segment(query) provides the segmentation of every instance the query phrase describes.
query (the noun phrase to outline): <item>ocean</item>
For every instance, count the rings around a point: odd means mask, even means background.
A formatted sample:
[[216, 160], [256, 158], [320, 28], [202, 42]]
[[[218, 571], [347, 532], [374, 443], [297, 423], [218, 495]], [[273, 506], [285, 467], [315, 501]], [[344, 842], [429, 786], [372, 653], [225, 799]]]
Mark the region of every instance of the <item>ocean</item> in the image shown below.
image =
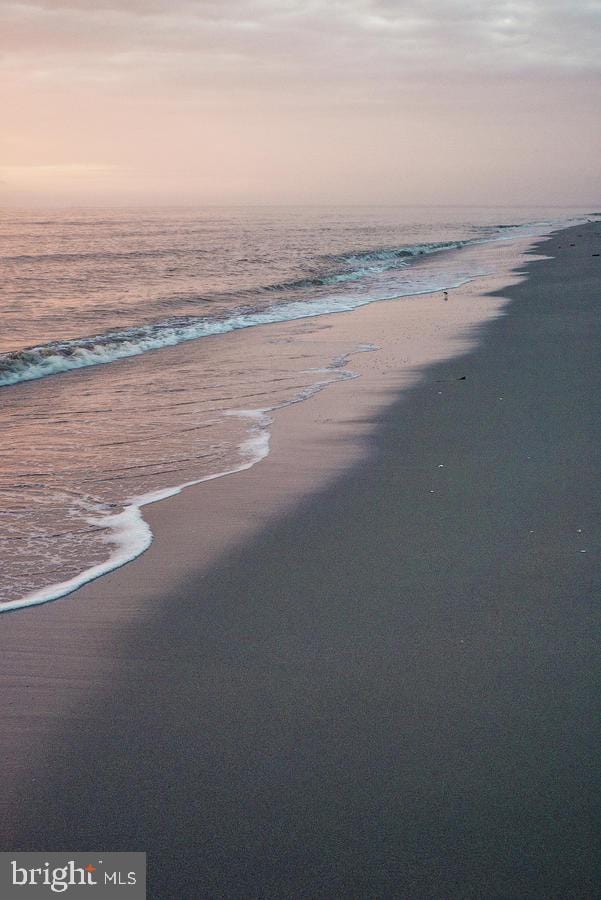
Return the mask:
[[451, 289], [492, 271], [472, 251], [491, 242], [545, 234], [560, 225], [584, 221], [593, 214], [584, 209], [351, 207], [297, 208], [241, 208], [0, 210], [0, 416], [2, 464], [0, 470], [0, 611], [53, 600], [138, 556], [153, 540], [142, 507], [192, 484], [252, 466], [268, 453], [270, 416], [277, 408], [301, 401], [339, 379], [352, 378], [352, 354], [376, 349], [367, 344], [342, 348], [327, 360], [306, 352], [297, 341], [286, 338], [274, 359], [256, 358], [245, 348], [245, 330], [258, 325], [272, 326], [276, 345], [278, 324], [305, 319], [307, 329], [320, 329], [320, 317], [381, 301], [402, 302], [402, 297]]

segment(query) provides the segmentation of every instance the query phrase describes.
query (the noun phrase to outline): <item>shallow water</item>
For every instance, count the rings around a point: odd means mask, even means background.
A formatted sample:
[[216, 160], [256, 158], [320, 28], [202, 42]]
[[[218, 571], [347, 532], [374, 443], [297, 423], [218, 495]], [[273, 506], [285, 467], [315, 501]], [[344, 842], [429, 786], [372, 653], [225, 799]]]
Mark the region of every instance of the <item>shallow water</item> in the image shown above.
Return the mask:
[[0, 337], [0, 422], [2, 430], [0, 481], [1, 600], [20, 604], [24, 598], [46, 599], [67, 589], [53, 587], [118, 565], [143, 550], [152, 538], [139, 513], [139, 499], [252, 464], [267, 451], [269, 411], [307, 396], [331, 382], [352, 376], [352, 354], [370, 347], [342, 347], [335, 357], [325, 358], [293, 339], [267, 360], [247, 353], [244, 330], [253, 325], [304, 318], [306, 334], [321, 327], [318, 314], [350, 309], [378, 300], [455, 286], [489, 270], [491, 258], [458, 250], [462, 245], [547, 232], [554, 223], [584, 214], [579, 210], [429, 210], [351, 209], [312, 210], [123, 210], [3, 213], [1, 222], [2, 330]]

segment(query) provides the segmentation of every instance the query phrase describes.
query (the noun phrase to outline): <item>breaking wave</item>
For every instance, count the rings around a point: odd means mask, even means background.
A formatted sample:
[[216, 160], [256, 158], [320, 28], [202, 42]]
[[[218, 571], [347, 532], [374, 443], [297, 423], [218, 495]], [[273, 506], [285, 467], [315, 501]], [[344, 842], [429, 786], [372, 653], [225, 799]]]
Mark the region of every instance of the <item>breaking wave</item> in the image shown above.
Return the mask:
[[[351, 310], [386, 297], [376, 292], [368, 295], [331, 295], [283, 302], [264, 308], [244, 307], [221, 317], [194, 316], [173, 318], [147, 325], [128, 328], [94, 336], [53, 342], [0, 354], [0, 386], [6, 386], [87, 367], [108, 363], [188, 341], [250, 327]], [[306, 288], [326, 287], [360, 279], [407, 266], [410, 260], [422, 255], [459, 248], [470, 241], [456, 241], [427, 244], [329, 257], [332, 263], [347, 266], [345, 270], [312, 278], [269, 286], [261, 289], [260, 294]], [[421, 293], [412, 288], [410, 293]]]
[[328, 266], [327, 272], [295, 280], [273, 283], [258, 289], [259, 294], [311, 288], [327, 287], [347, 282], [358, 281], [367, 277], [406, 267], [419, 256], [432, 254], [446, 250], [458, 249], [473, 241], [464, 240], [421, 244], [398, 248], [389, 248], [362, 252], [330, 255], [321, 257], [322, 262]]
[[266, 309], [232, 315], [221, 319], [193, 318], [118, 331], [86, 339], [76, 339], [0, 354], [0, 387], [86, 367], [108, 363], [188, 341], [250, 327], [351, 310], [381, 298], [367, 297], [331, 297], [325, 302], [307, 300], [283, 304]]

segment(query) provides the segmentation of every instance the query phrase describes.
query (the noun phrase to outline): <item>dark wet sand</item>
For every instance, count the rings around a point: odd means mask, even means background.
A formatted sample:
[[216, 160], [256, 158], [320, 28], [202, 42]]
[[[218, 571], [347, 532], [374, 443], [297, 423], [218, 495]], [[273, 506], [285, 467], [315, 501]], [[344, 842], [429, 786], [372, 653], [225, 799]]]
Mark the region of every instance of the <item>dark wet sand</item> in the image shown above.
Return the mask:
[[[1, 739], [3, 850], [147, 850], [151, 898], [203, 898], [593, 898], [599, 895], [600, 636], [599, 497], [601, 426], [601, 272], [601, 223], [559, 233], [538, 246], [553, 259], [530, 262], [528, 280], [503, 292], [514, 300], [506, 316], [484, 326], [478, 350], [432, 367], [381, 416], [370, 456], [202, 573], [187, 572], [143, 618], [121, 585], [144, 570], [144, 559], [84, 590], [68, 600], [0, 618], [4, 721]], [[177, 541], [157, 544], [156, 552], [173, 562]], [[191, 519], [178, 525], [187, 532], [203, 525]], [[77, 700], [87, 670], [86, 703]], [[131, 601], [131, 622], [122, 620]]]

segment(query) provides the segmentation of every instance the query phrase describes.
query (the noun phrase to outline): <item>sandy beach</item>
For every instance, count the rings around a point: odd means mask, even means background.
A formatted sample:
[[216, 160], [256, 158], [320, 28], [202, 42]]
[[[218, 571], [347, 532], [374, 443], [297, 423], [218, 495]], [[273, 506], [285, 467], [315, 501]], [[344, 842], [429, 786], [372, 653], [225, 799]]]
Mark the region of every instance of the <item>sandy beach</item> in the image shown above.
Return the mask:
[[405, 898], [594, 898], [598, 891], [599, 608], [600, 259], [601, 225], [590, 224], [557, 232], [528, 251], [526, 265], [501, 284], [484, 279], [442, 296], [383, 302], [339, 317], [331, 334], [326, 320], [269, 328], [274, 341], [288, 330], [315, 346], [368, 339], [382, 350], [354, 353], [348, 367], [361, 375], [274, 414], [270, 455], [252, 469], [196, 487], [144, 511], [156, 539], [143, 557], [57, 602], [0, 616], [2, 698], [0, 802], [4, 849], [97, 849], [147, 851], [152, 898], [400, 897]]

